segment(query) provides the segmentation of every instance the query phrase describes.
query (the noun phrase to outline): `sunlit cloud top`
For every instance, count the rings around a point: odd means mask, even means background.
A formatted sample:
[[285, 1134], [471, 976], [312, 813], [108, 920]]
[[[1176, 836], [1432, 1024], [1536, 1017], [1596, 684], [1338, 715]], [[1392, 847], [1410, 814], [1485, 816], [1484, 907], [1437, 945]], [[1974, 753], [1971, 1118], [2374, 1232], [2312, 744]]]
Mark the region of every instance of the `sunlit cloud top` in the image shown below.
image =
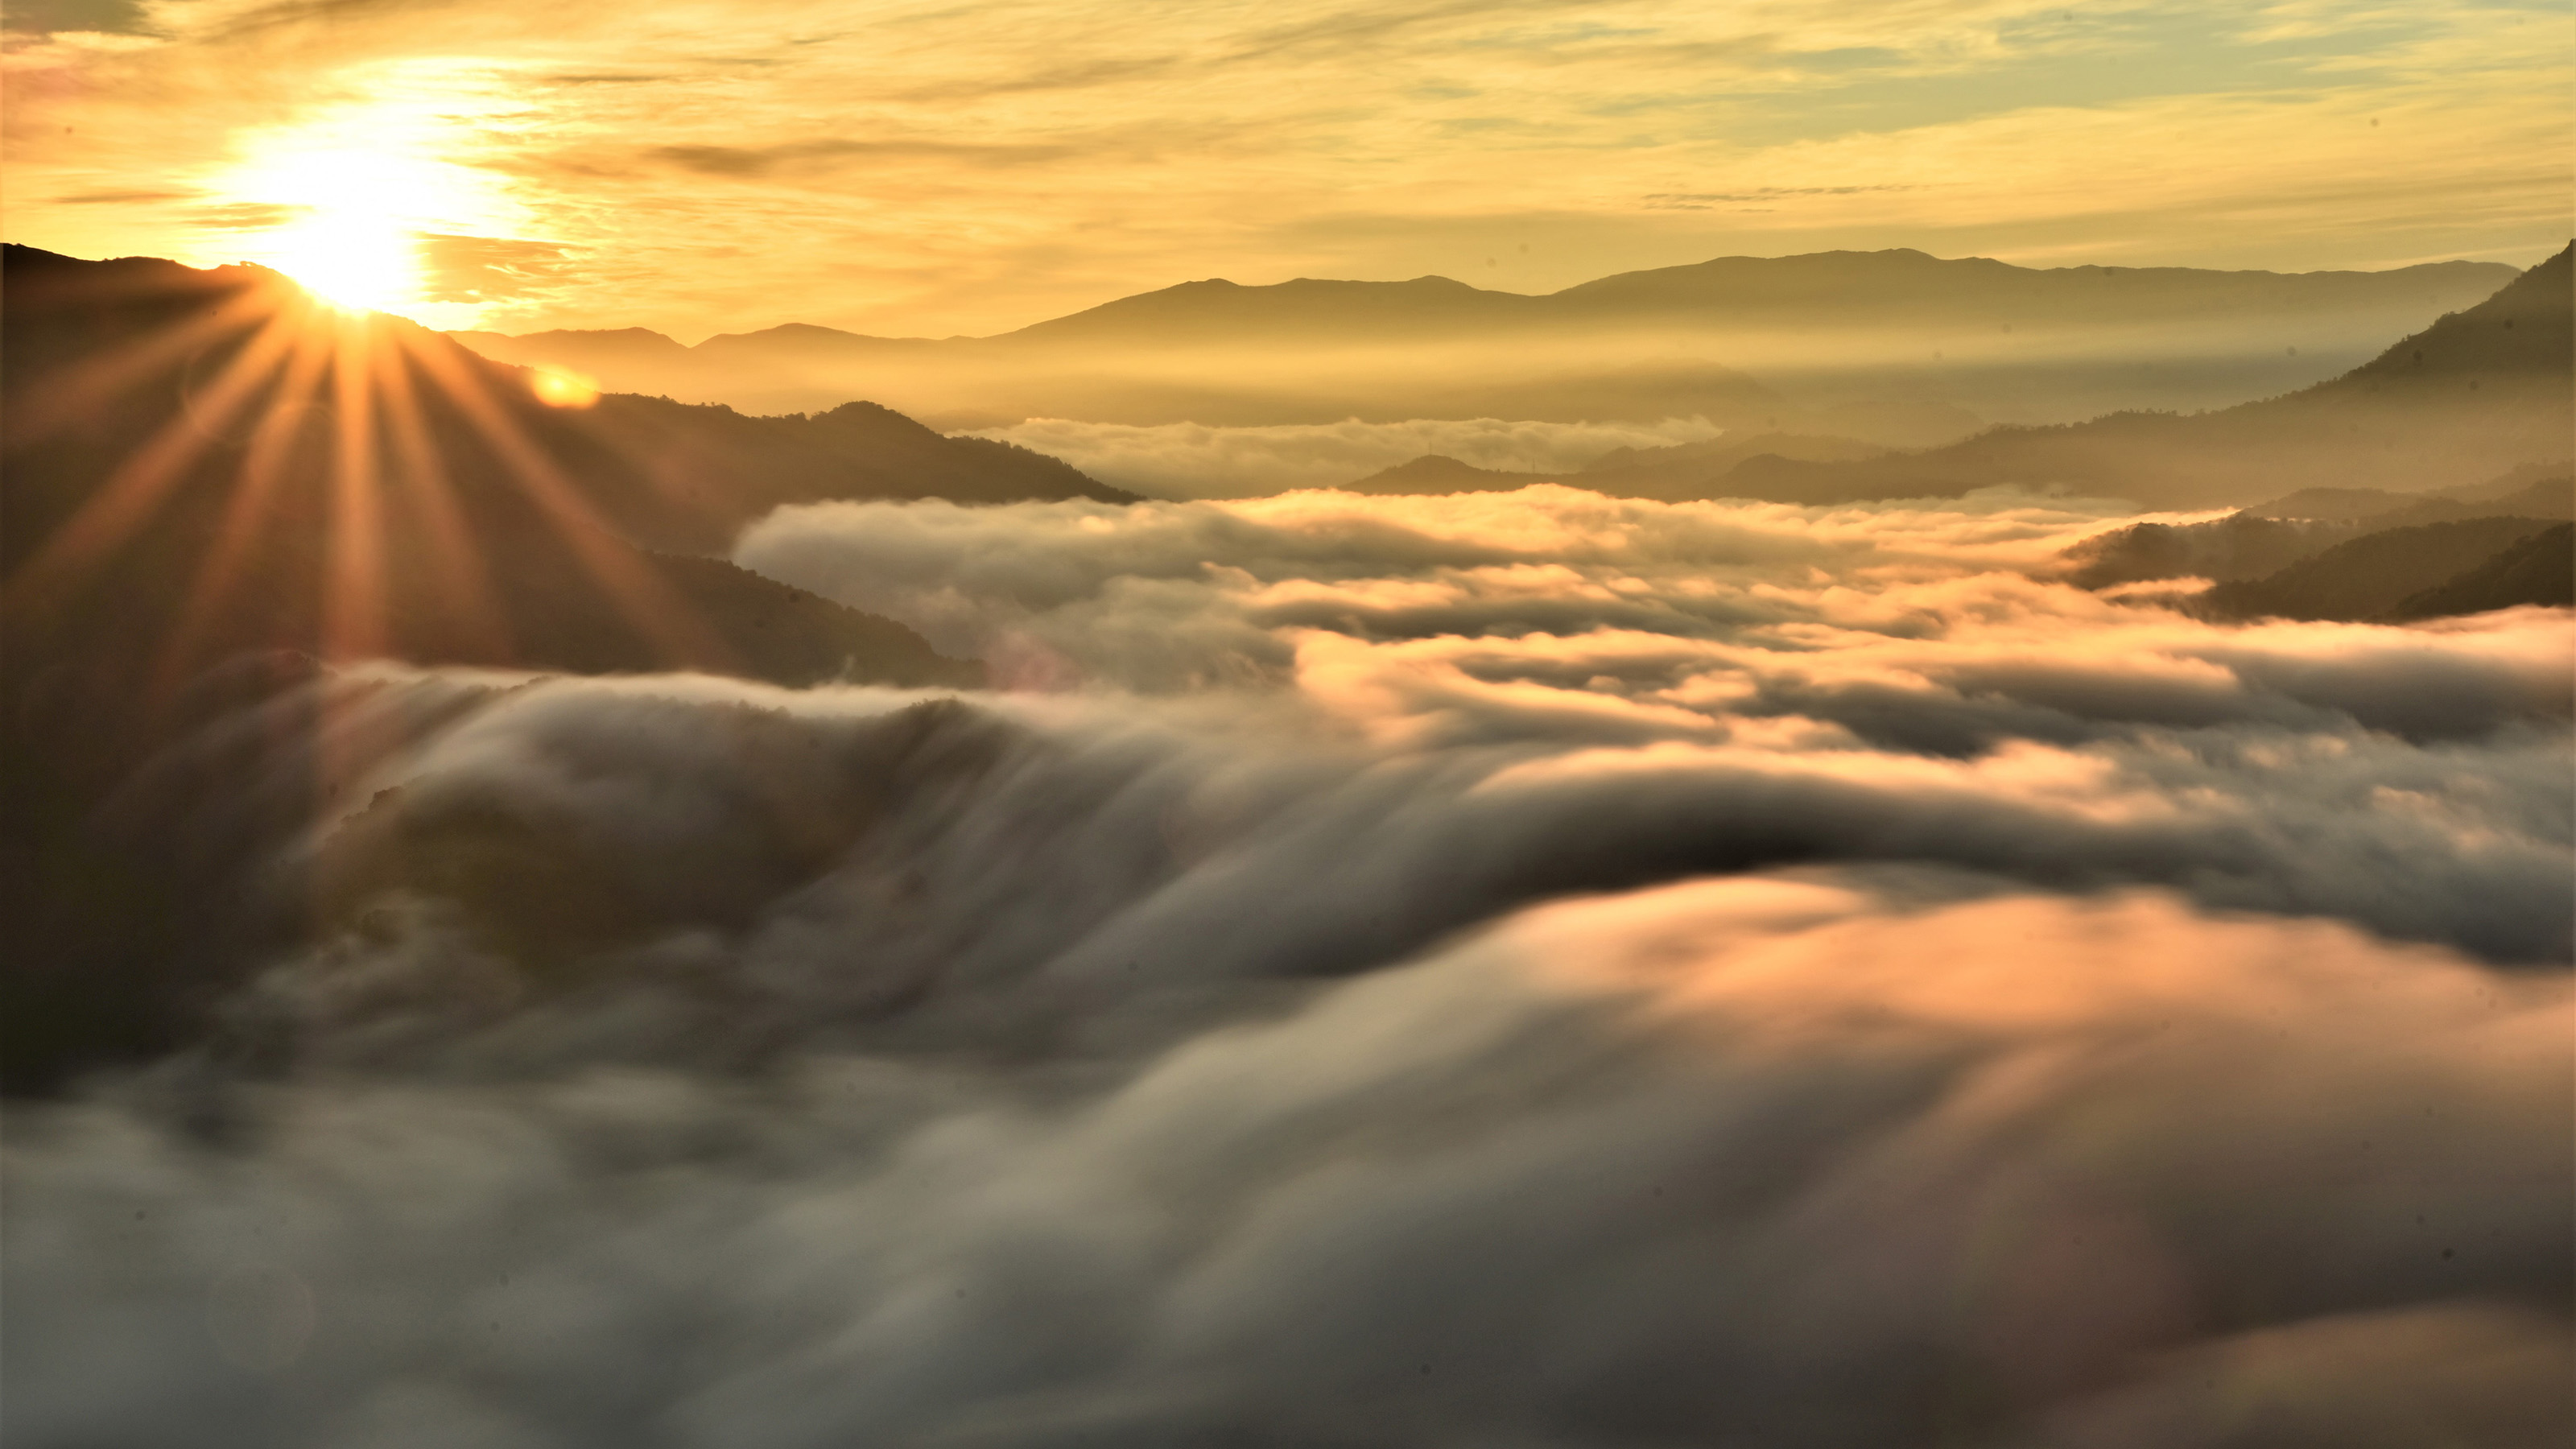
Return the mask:
[[1456, 276], [1483, 286], [1542, 292], [1617, 270], [1745, 253], [1901, 246], [2035, 263], [2367, 268], [2458, 256], [2529, 263], [2566, 240], [2574, 28], [2563, 7], [2502, 3], [2396, 8], [2350, 0], [2239, 6], [1968, 0], [1402, 4], [657, 3], [513, 5], [494, 0], [31, 0], [8, 11], [8, 237], [75, 253], [264, 260], [349, 303], [391, 307], [440, 326], [653, 325], [686, 338], [800, 320], [892, 333], [992, 332], [1185, 278]]

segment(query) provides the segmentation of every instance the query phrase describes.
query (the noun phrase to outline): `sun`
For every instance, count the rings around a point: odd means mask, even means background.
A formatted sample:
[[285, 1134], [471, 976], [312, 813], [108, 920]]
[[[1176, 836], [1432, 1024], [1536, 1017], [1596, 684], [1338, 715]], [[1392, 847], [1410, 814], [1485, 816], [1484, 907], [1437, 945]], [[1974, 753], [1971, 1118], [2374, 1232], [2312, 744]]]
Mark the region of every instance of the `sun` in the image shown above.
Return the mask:
[[321, 298], [343, 309], [411, 313], [439, 301], [426, 250], [427, 239], [446, 234], [490, 232], [516, 218], [489, 171], [474, 164], [471, 113], [480, 102], [433, 77], [388, 75], [377, 99], [311, 111], [292, 124], [242, 133], [234, 141], [234, 161], [210, 179], [208, 188], [250, 221], [235, 258], [261, 263], [287, 275]]
[[420, 164], [396, 150], [368, 146], [365, 142], [313, 144], [317, 137], [288, 135], [262, 146], [245, 166], [225, 179], [225, 190], [243, 204], [270, 209], [280, 223], [248, 238], [247, 257], [285, 273], [319, 296], [343, 308], [397, 311], [423, 298], [418, 227], [422, 197], [416, 186]]
[[290, 277], [323, 300], [346, 310], [402, 311], [420, 300], [422, 291], [417, 238], [393, 218], [328, 211], [266, 235], [263, 262]]

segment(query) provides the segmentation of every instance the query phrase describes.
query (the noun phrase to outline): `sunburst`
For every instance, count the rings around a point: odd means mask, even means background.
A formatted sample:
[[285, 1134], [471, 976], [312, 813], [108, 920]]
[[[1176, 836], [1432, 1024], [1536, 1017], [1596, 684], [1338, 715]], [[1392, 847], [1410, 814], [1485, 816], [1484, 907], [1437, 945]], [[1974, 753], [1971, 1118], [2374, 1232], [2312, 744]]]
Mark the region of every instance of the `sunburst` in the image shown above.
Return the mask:
[[596, 402], [596, 385], [567, 373], [520, 373], [475, 359], [442, 336], [394, 317], [351, 309], [280, 282], [255, 280], [216, 308], [92, 360], [27, 412], [42, 427], [71, 427], [84, 409], [169, 375], [174, 356], [219, 357], [156, 432], [139, 440], [5, 583], [12, 613], [71, 595], [169, 507], [177, 489], [206, 482], [201, 466], [210, 456], [225, 458], [222, 503], [188, 582], [187, 602], [162, 645], [161, 686], [177, 688], [276, 531], [289, 486], [318, 469], [323, 480], [316, 652], [328, 659], [355, 660], [389, 652], [394, 554], [409, 550], [440, 614], [485, 641], [477, 653], [508, 658], [508, 622], [492, 602], [489, 573], [431, 414], [448, 419], [564, 545], [562, 552], [638, 635], [674, 664], [727, 658], [721, 638], [614, 530], [523, 418], [527, 398], [558, 408]]
[[[515, 105], [490, 79], [429, 61], [386, 68], [365, 78], [368, 100], [314, 107], [289, 125], [243, 133], [232, 142], [236, 160], [205, 179], [205, 190], [248, 215], [265, 218], [241, 236], [235, 256], [284, 272], [325, 302], [352, 311], [377, 310], [418, 317], [424, 311], [474, 310], [443, 299], [425, 241], [444, 234], [512, 235], [528, 218], [491, 169], [462, 163], [479, 149], [478, 124]], [[463, 317], [444, 316], [439, 325], [458, 326]]]

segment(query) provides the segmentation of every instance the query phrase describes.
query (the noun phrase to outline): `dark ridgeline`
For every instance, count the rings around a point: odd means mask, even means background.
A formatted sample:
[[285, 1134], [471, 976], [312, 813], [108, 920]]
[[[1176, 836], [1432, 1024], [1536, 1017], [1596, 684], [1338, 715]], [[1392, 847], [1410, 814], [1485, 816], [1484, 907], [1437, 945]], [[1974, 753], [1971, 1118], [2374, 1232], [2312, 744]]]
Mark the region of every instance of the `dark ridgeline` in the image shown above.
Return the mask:
[[[8, 246], [0, 327], [1, 702], [5, 702], [5, 1024], [0, 1069], [12, 1091], [49, 1084], [83, 1063], [172, 1041], [147, 978], [208, 968], [211, 901], [191, 898], [155, 842], [102, 826], [99, 808], [137, 768], [215, 716], [262, 700], [291, 701], [324, 660], [356, 658], [597, 673], [697, 669], [793, 684], [839, 679], [924, 687], [979, 683], [981, 666], [941, 657], [908, 628], [748, 573], [719, 558], [740, 526], [780, 504], [839, 498], [1123, 498], [1057, 461], [996, 444], [950, 440], [885, 409], [857, 402], [820, 417], [746, 418], [726, 409], [610, 395], [585, 410], [545, 406], [527, 377], [400, 319], [330, 312], [275, 274], [244, 266], [200, 271], [146, 258], [91, 263]], [[271, 712], [282, 729], [317, 726], [282, 703]]]
[[2138, 523], [2097, 536], [2067, 550], [2065, 581], [2091, 590], [2162, 579], [2203, 578], [2215, 585], [2182, 605], [2206, 617], [2233, 621], [2263, 618], [2405, 622], [2526, 605], [2576, 606], [2568, 559], [2547, 562], [2552, 540], [2564, 550], [2567, 520], [2576, 519], [2576, 476], [2563, 465], [2521, 467], [2484, 483], [2413, 495], [2366, 489], [2310, 488], [2203, 523]]
[[2065, 550], [2066, 582], [2095, 591], [2140, 582], [2191, 577], [2223, 582], [2260, 578], [2354, 536], [2356, 527], [2339, 521], [2273, 518], [2253, 510], [2241, 510], [2222, 519], [2192, 524], [2138, 523], [2089, 538]]
[[[2544, 519], [2502, 516], [2373, 529], [2259, 578], [2221, 582], [2191, 603], [2198, 612], [2222, 620], [2273, 617], [2307, 620], [2408, 621], [2526, 604], [2572, 606], [2565, 561], [2569, 525]], [[2554, 574], [2519, 562], [2554, 539], [2563, 562]]]
[[2546, 570], [2508, 569], [2483, 586], [2453, 590], [2445, 586], [2455, 576], [2479, 575], [2505, 554], [2521, 557], [2533, 537], [2576, 517], [2576, 476], [2560, 465], [2519, 468], [2489, 482], [2415, 495], [2365, 489], [2306, 489], [2211, 521], [2188, 524], [2138, 523], [2097, 536], [2067, 550], [2067, 582], [2090, 589], [2187, 576], [2218, 584], [2189, 606], [2213, 618], [2268, 617], [2403, 621], [2529, 604], [2576, 605]]
[[[697, 667], [793, 682], [838, 676], [937, 684], [975, 677], [901, 630], [724, 565], [674, 561], [667, 554], [723, 555], [739, 528], [780, 505], [842, 499], [943, 497], [971, 503], [1073, 497], [1127, 500], [1055, 459], [979, 439], [951, 440], [872, 403], [851, 403], [817, 417], [749, 418], [725, 408], [609, 394], [587, 409], [547, 407], [520, 370], [495, 364], [399, 318], [343, 318], [315, 307], [281, 278], [254, 268], [193, 269], [142, 259], [90, 264], [14, 246], [6, 254], [7, 531], [0, 548], [13, 600], [42, 610], [10, 621], [20, 650], [42, 649], [57, 630], [65, 651], [93, 655], [106, 640], [146, 653], [185, 643], [178, 667], [259, 647], [325, 652], [320, 615], [343, 413], [372, 419], [368, 453], [383, 525], [381, 654], [419, 661], [602, 671]], [[119, 548], [32, 593], [22, 568], [60, 545], [56, 533], [166, 432], [190, 450]], [[284, 318], [296, 338], [328, 340], [291, 398], [275, 374], [224, 417], [211, 419], [229, 367], [271, 318]], [[247, 522], [227, 571], [242, 587], [189, 600], [185, 630], [167, 627], [209, 563], [237, 498]], [[340, 396], [331, 358], [365, 353], [391, 378], [362, 409]], [[674, 605], [670, 621], [633, 617], [603, 573]], [[395, 396], [414, 402], [410, 430]]]
[[2478, 564], [2438, 584], [2405, 597], [2387, 614], [2391, 619], [2406, 621], [2460, 615], [2533, 604], [2576, 606], [2576, 524], [2562, 523], [2533, 533]]

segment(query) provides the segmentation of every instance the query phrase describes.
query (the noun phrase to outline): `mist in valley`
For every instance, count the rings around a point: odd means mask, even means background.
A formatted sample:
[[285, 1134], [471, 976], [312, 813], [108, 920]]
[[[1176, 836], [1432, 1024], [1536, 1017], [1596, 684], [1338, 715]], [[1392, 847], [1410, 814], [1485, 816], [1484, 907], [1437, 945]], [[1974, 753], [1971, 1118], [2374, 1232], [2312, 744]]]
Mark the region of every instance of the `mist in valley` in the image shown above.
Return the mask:
[[2421, 1425], [2535, 1443], [2563, 1424], [2569, 1195], [2567, 611], [2514, 609], [2439, 625], [2219, 624], [2091, 596], [2050, 576], [2065, 547], [2130, 517], [2113, 504], [2013, 496], [1835, 510], [1638, 503], [1537, 488], [1400, 501], [1318, 492], [1248, 503], [827, 504], [775, 513], [743, 537], [745, 566], [909, 625], [994, 674], [976, 693], [342, 666], [187, 735], [117, 793], [112, 828], [187, 851], [268, 940], [185, 1049], [15, 1114], [11, 1152], [12, 1434], [233, 1442], [718, 1443], [1662, 1442], [1721, 1434], [1830, 1445], [1943, 1433], [1971, 1442], [2417, 1443]]

